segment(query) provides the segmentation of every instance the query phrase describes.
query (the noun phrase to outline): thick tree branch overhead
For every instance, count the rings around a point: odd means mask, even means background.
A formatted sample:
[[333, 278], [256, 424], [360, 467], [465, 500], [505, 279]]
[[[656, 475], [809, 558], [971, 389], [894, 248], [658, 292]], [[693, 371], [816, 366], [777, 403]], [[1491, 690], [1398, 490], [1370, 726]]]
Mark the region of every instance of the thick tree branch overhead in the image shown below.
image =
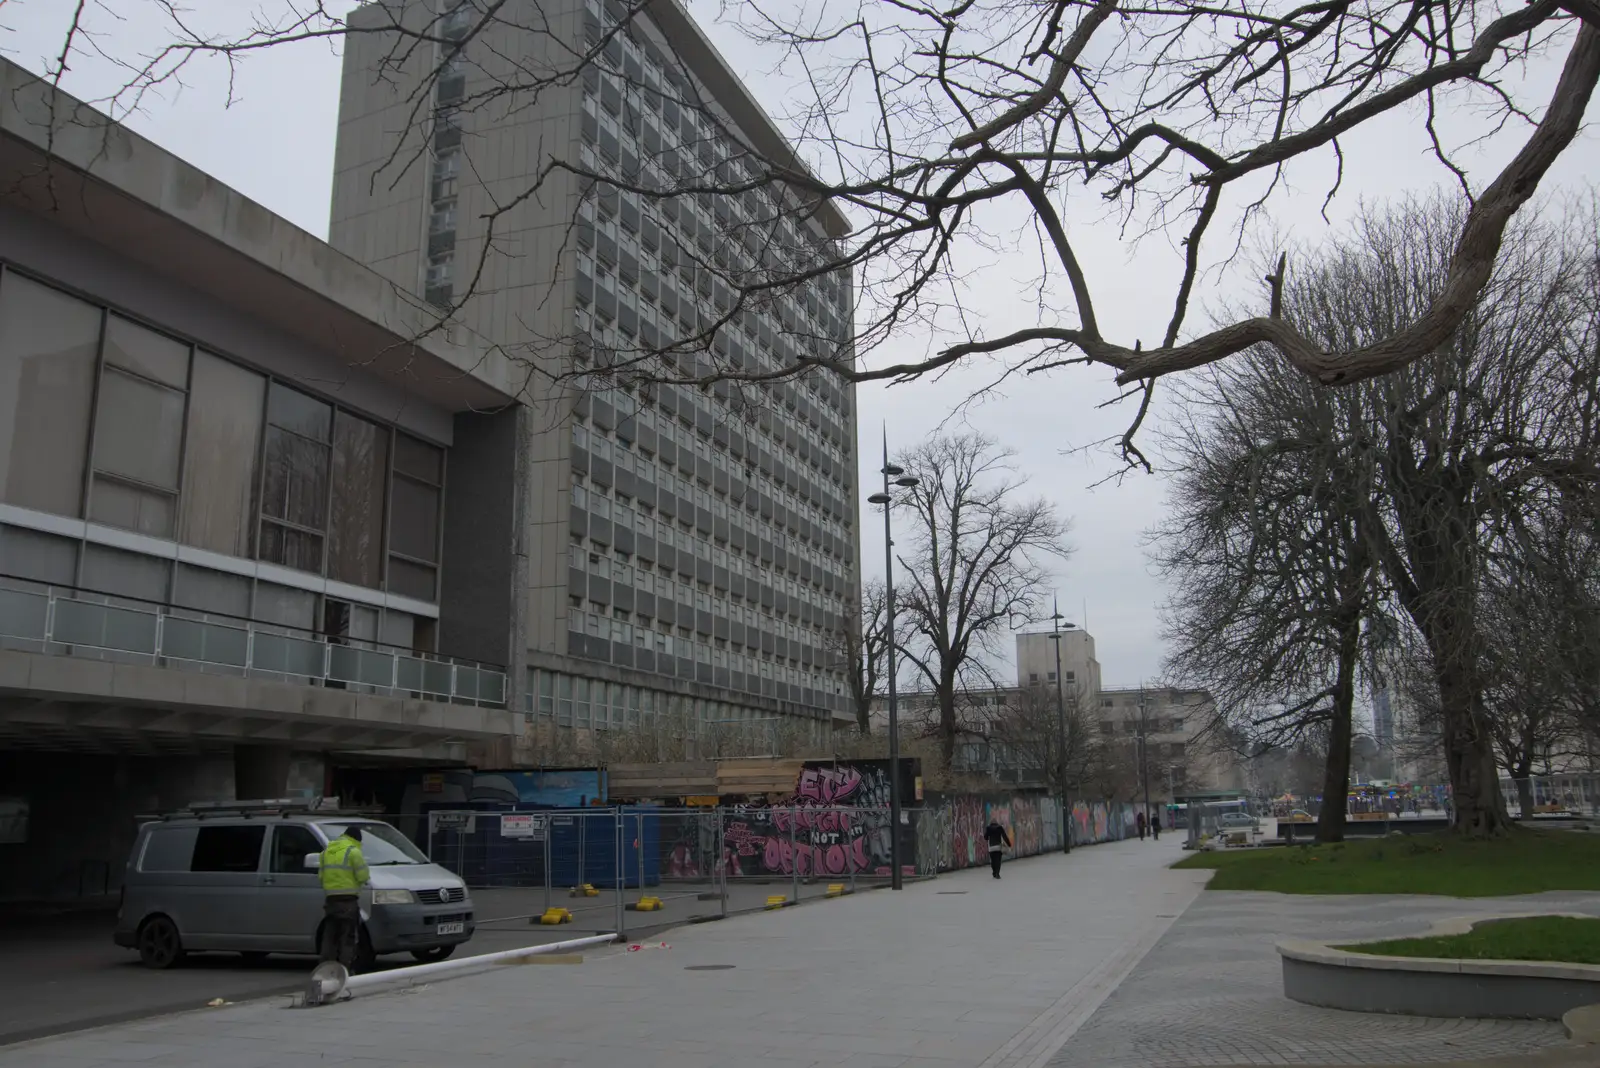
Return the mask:
[[[1265, 346], [1319, 384], [1352, 384], [1405, 366], [1449, 338], [1491, 278], [1507, 227], [1579, 135], [1600, 71], [1600, 2], [1577, 0], [973, 0], [950, 6], [841, 0], [748, 0], [721, 13], [783, 77], [779, 120], [795, 151], [735, 124], [687, 76], [654, 84], [622, 74], [621, 120], [664, 104], [700, 116], [713, 144], [663, 139], [657, 157], [622, 166], [545, 152], [520, 189], [499, 191], [483, 255], [498, 254], [494, 222], [514, 206], [575, 182], [598, 200], [621, 195], [663, 214], [689, 203], [723, 206], [710, 247], [672, 249], [676, 269], [715, 279], [718, 315], [593, 354], [575, 337], [551, 337], [517, 354], [541, 373], [636, 382], [761, 385], [819, 371], [850, 381], [904, 381], [972, 362], [1008, 374], [1080, 363], [1108, 367], [1120, 385], [1150, 381]], [[1316, 182], [1333, 198], [1364, 130], [1397, 131], [1452, 184], [1468, 181], [1439, 140], [1434, 116], [1441, 111], [1468, 112], [1508, 141], [1507, 163], [1473, 194], [1440, 288], [1414, 318], [1356, 347], [1327, 347], [1266, 308], [1192, 331], [1188, 306], [1209, 270], [1232, 262], [1241, 227]], [[170, 43], [150, 56], [115, 56], [131, 73], [112, 103], [127, 109], [207, 58], [234, 65], [258, 51], [376, 33], [391, 42], [380, 78], [407, 85], [413, 126], [433, 122], [434, 86], [450, 72], [494, 67], [494, 79], [473, 78], [455, 113], [488, 115], [570, 89], [607, 61], [608, 46], [650, 15], [649, 0], [606, 0], [603, 26], [591, 34], [506, 0], [463, 0], [472, 16], [446, 32], [445, 13], [348, 19], [349, 1], [265, 0], [248, 27], [206, 31], [174, 0], [152, 0], [169, 17]], [[1163, 325], [1161, 338], [1113, 338], [1078, 227], [1102, 222], [1109, 207], [1142, 257], [1170, 258], [1166, 293], [1140, 294]], [[787, 324], [784, 345], [742, 361], [723, 342], [730, 325], [779, 296], [835, 283], [848, 272], [858, 297], [854, 322], [823, 330]], [[986, 262], [1021, 239], [1037, 244], [1030, 277], [1014, 280], [1035, 304], [1020, 320], [1014, 304], [987, 315], [976, 294]], [[134, 0], [105, 0], [83, 9], [49, 74], [58, 78], [84, 50], [114, 51], [114, 39], [90, 24]], [[539, 59], [490, 54], [500, 26], [549, 38]], [[418, 162], [415, 137], [397, 137], [379, 181], [395, 181]], [[832, 240], [822, 255], [783, 227], [796, 216], [818, 222]], [[1554, 89], [1539, 74], [1561, 65]]]

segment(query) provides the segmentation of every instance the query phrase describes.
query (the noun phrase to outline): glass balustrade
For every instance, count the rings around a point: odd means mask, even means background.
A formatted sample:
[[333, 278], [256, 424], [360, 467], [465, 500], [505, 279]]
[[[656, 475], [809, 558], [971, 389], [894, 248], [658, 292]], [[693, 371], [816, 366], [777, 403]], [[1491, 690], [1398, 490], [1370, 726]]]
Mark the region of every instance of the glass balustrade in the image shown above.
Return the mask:
[[272, 678], [453, 703], [504, 707], [507, 682], [504, 671], [392, 649], [350, 643], [243, 620], [219, 620], [176, 614], [168, 606], [111, 604], [80, 591], [54, 588], [34, 590], [0, 587], [0, 645], [60, 655], [128, 659], [173, 667]]

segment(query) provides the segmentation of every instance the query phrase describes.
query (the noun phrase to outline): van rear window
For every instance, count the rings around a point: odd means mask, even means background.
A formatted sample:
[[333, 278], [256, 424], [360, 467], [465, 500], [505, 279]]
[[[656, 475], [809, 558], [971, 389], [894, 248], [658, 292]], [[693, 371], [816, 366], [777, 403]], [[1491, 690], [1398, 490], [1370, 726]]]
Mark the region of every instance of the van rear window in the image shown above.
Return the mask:
[[158, 826], [152, 828], [148, 835], [138, 869], [143, 872], [189, 872], [196, 838], [196, 827], [166, 827]]
[[265, 830], [265, 825], [201, 826], [196, 837], [190, 871], [195, 872], [254, 872], [258, 870]]

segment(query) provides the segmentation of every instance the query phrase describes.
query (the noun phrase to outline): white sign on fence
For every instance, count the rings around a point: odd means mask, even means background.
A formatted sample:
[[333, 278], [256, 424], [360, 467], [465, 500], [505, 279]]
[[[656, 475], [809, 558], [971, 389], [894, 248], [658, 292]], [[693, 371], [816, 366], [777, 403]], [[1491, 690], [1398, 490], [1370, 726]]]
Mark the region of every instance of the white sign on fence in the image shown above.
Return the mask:
[[545, 835], [545, 816], [538, 814], [528, 814], [506, 813], [501, 815], [501, 836], [508, 838], [529, 838], [542, 841]]
[[436, 811], [429, 811], [430, 833], [442, 830], [450, 830], [469, 835], [474, 834], [476, 814], [469, 811]]

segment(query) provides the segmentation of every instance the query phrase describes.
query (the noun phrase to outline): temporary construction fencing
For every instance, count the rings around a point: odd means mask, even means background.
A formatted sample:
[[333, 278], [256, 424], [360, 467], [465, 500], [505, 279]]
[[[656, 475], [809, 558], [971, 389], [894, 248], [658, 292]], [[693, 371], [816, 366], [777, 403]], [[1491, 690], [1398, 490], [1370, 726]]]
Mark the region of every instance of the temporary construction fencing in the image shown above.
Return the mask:
[[[480, 925], [529, 923], [559, 909], [558, 921], [624, 932], [682, 924], [880, 886], [890, 882], [893, 828], [887, 805], [777, 805], [754, 803], [713, 808], [671, 808], [649, 805], [578, 808], [437, 808], [390, 818], [435, 862], [459, 874], [472, 889]], [[1077, 845], [1126, 837], [1132, 825], [1132, 806], [1108, 802], [1076, 803], [1064, 814], [1054, 799], [1027, 795], [930, 797], [924, 806], [903, 810], [899, 832], [902, 875], [918, 879], [987, 862], [983, 830], [994, 819], [1012, 832], [1011, 857], [1023, 857], [1060, 849], [1063, 829]]]

